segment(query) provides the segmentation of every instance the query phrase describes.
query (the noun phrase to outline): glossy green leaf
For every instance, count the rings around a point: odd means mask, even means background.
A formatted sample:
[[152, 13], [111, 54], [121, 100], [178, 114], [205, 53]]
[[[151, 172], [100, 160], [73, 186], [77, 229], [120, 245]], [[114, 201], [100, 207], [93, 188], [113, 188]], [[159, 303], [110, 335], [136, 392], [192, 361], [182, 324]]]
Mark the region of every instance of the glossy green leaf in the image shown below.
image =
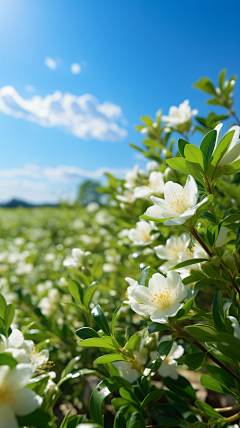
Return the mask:
[[164, 393], [164, 390], [160, 389], [156, 389], [152, 391], [144, 398], [144, 399], [141, 405], [142, 408], [146, 407], [147, 408], [151, 406], [159, 400], [161, 400], [160, 399]]
[[172, 340], [166, 340], [168, 341], [164, 341], [159, 344], [157, 350], [158, 358], [160, 358], [162, 356], [167, 356], [170, 352], [174, 341]]
[[178, 148], [181, 155], [181, 156], [185, 158], [184, 150], [186, 145], [191, 143], [189, 143], [189, 142], [185, 140], [180, 138], [178, 141]]
[[7, 305], [6, 301], [3, 295], [0, 292], [0, 318], [4, 319], [5, 311], [5, 309]]
[[177, 394], [181, 397], [184, 398], [188, 398], [196, 400], [196, 396], [195, 392], [193, 388], [189, 382], [185, 377], [179, 375], [177, 382], [169, 377], [165, 378], [162, 379], [165, 386], [169, 389]]
[[73, 369], [76, 364], [80, 361], [80, 357], [78, 355], [77, 357], [73, 358], [66, 366], [62, 372], [61, 377], [61, 379], [68, 375]]
[[127, 343], [126, 342], [125, 349], [128, 350], [134, 350], [139, 340], [139, 336], [138, 335], [135, 335], [131, 336]]
[[228, 388], [216, 380], [206, 375], [202, 375], [200, 379], [200, 381], [201, 385], [208, 389], [218, 392], [231, 395], [236, 396], [236, 394]]
[[68, 287], [70, 293], [76, 302], [80, 304], [82, 303], [82, 296], [83, 290], [81, 286], [82, 285], [79, 285], [77, 281], [73, 281], [73, 280], [69, 282]]
[[204, 185], [205, 184], [201, 173], [197, 168], [196, 164], [194, 164], [183, 158], [178, 157], [180, 158], [175, 158], [167, 159], [167, 164], [172, 168], [186, 175], [187, 175], [191, 174], [194, 178], [202, 184]]
[[182, 417], [181, 414], [176, 407], [168, 403], [158, 405], [151, 410], [150, 415], [153, 420], [157, 422], [158, 426], [165, 427], [173, 427], [181, 425], [181, 421]]
[[224, 322], [223, 302], [223, 294], [222, 290], [218, 290], [215, 295], [213, 301], [212, 310], [214, 322], [217, 328], [221, 330], [224, 330], [225, 327]]
[[41, 409], [37, 409], [32, 413], [28, 415], [24, 416], [18, 416], [17, 419], [20, 426], [32, 426], [38, 428], [46, 428], [50, 426], [47, 424], [51, 421], [51, 417], [49, 413], [45, 412]]
[[190, 370], [196, 370], [200, 367], [203, 366], [207, 353], [199, 352], [193, 352], [195, 353], [190, 353], [178, 359], [178, 363], [179, 362], [183, 364], [186, 364]]
[[134, 404], [134, 406], [140, 409], [140, 403], [138, 398], [134, 392], [130, 389], [127, 389], [123, 387], [121, 387], [119, 391], [121, 397], [125, 399], [129, 402], [133, 404]]
[[203, 174], [206, 169], [206, 161], [204, 156], [202, 152], [197, 146], [190, 144], [189, 144], [185, 146], [184, 152], [185, 156], [188, 161], [199, 165], [202, 172]]
[[197, 281], [194, 287], [194, 290], [198, 290], [204, 287], [205, 286], [213, 284], [215, 284], [218, 279], [214, 278], [206, 278], [204, 279], [203, 279], [199, 281]]
[[0, 366], [4, 365], [8, 365], [11, 369], [15, 367], [18, 363], [10, 354], [6, 353], [2, 353], [4, 352], [0, 353]]
[[229, 175], [237, 173], [240, 171], [240, 159], [237, 160], [228, 165], [225, 165], [223, 169], [223, 175]]
[[102, 404], [106, 397], [112, 393], [112, 392], [121, 387], [121, 384], [113, 378], [108, 378], [103, 380], [103, 381], [99, 383], [92, 393], [90, 399], [90, 411], [91, 419], [95, 422], [101, 424], [99, 425], [103, 425], [102, 406]]
[[184, 305], [177, 314], [176, 317], [176, 319], [179, 319], [186, 316], [191, 309], [192, 308], [194, 299], [193, 298], [191, 299], [184, 304]]
[[80, 342], [80, 346], [87, 347], [96, 347], [110, 349], [115, 350], [119, 348], [113, 338], [107, 337], [103, 336], [105, 337], [99, 338], [93, 338], [85, 340]]
[[226, 152], [232, 140], [235, 131], [231, 131], [227, 133], [219, 143], [214, 152], [212, 156], [212, 158], [210, 162], [210, 165], [215, 168], [218, 164]]
[[117, 316], [120, 310], [123, 305], [124, 304], [122, 304], [118, 306], [115, 310], [113, 314], [113, 316], [111, 326], [112, 333], [114, 336], [115, 330], [115, 325], [117, 320]]
[[84, 327], [80, 328], [75, 332], [77, 336], [84, 340], [86, 339], [93, 338], [98, 338], [99, 336], [97, 332], [93, 329], [88, 327]]
[[212, 82], [207, 78], [201, 78], [199, 81], [193, 84], [194, 87], [203, 91], [211, 94], [214, 95], [216, 94], [215, 88]]
[[95, 321], [98, 325], [100, 329], [102, 329], [104, 333], [110, 336], [111, 334], [109, 326], [107, 320], [102, 311], [101, 307], [98, 305], [92, 309], [91, 313]]
[[215, 216], [210, 212], [209, 211], [205, 211], [200, 215], [205, 218], [209, 221], [215, 224], [217, 224], [217, 220]]
[[188, 266], [193, 265], [198, 263], [202, 263], [206, 261], [208, 261], [208, 259], [200, 258], [196, 258], [194, 259], [190, 259], [183, 262], [179, 263], [173, 267], [168, 270], [169, 271], [170, 271], [182, 268]]
[[13, 304], [8, 304], [5, 308], [5, 312], [4, 316], [5, 322], [5, 327], [7, 333], [13, 321], [15, 313], [15, 310]]
[[213, 342], [217, 339], [216, 338], [218, 332], [212, 326], [205, 324], [196, 324], [198, 325], [193, 325], [185, 327], [185, 328], [189, 333], [191, 335], [197, 340], [201, 342]]
[[131, 416], [129, 420], [127, 422], [126, 427], [129, 428], [145, 428], [146, 426], [143, 417], [140, 413], [134, 412]]
[[217, 412], [208, 404], [199, 400], [196, 400], [195, 403], [196, 407], [197, 407], [203, 411], [204, 413], [212, 418], [219, 418], [217, 419], [224, 417]]
[[83, 297], [83, 304], [88, 308], [93, 295], [95, 291], [98, 286], [98, 284], [97, 282], [93, 282], [84, 292]]
[[226, 371], [219, 367], [213, 365], [207, 364], [206, 367], [212, 378], [213, 378], [218, 381], [222, 384], [230, 388], [232, 387], [235, 388], [235, 381]]
[[172, 328], [165, 324], [155, 323], [157, 322], [152, 322], [152, 323], [148, 325], [148, 330], [149, 334], [155, 333], [155, 332], [167, 330], [174, 331]]
[[122, 413], [121, 414], [121, 410], [118, 410], [115, 417], [114, 422], [113, 428], [126, 428], [126, 422], [124, 417]]
[[127, 361], [127, 358], [120, 354], [109, 354], [102, 356], [97, 358], [97, 359], [93, 361], [96, 364], [104, 364], [111, 363], [115, 361]]
[[217, 132], [216, 130], [212, 130], [205, 135], [200, 145], [200, 149], [202, 153], [206, 160], [207, 164], [208, 164], [211, 158], [215, 145], [217, 137]]

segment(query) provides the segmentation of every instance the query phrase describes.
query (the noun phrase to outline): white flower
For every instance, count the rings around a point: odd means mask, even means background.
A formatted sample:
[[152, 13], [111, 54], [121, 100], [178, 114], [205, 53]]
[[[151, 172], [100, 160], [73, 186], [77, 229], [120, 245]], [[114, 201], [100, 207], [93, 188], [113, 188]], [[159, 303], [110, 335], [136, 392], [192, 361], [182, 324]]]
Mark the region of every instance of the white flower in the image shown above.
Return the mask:
[[129, 190], [125, 190], [122, 195], [117, 195], [116, 198], [120, 201], [126, 203], [133, 203], [135, 200], [135, 196], [133, 192]]
[[133, 189], [136, 185], [138, 178], [138, 170], [139, 166], [137, 165], [135, 165], [133, 169], [133, 170], [128, 171], [125, 178], [126, 182], [125, 181], [124, 187], [128, 189]]
[[156, 238], [159, 234], [150, 235], [151, 231], [155, 228], [154, 222], [149, 222], [142, 220], [140, 220], [140, 221], [136, 223], [136, 228], [133, 228], [129, 230], [128, 236], [129, 240], [133, 241], [133, 245], [139, 245], [144, 246], [152, 243]]
[[18, 424], [16, 416], [24, 416], [29, 414], [36, 410], [42, 403], [42, 398], [39, 396], [32, 390], [26, 387], [32, 377], [34, 370], [33, 366], [30, 364], [19, 364], [11, 370], [9, 366], [5, 365], [0, 366], [0, 424], [2, 428], [18, 428]]
[[149, 177], [149, 181], [148, 185], [141, 186], [135, 187], [134, 192], [135, 199], [136, 198], [144, 198], [154, 194], [156, 195], [163, 194], [164, 190], [164, 183], [163, 176], [162, 172], [152, 171]]
[[189, 104], [189, 100], [185, 100], [184, 102], [179, 105], [179, 107], [174, 106], [170, 107], [168, 116], [162, 115], [162, 120], [167, 123], [168, 126], [177, 126], [185, 123], [191, 120], [192, 116], [194, 116], [199, 112], [196, 109], [192, 110]]
[[[240, 140], [239, 136], [240, 132], [240, 127], [236, 125], [234, 126], [233, 126], [226, 132], [224, 136], [230, 132], [235, 131], [233, 135], [233, 137], [229, 146], [226, 153], [225, 153], [223, 157], [220, 161], [218, 165], [219, 166], [224, 166], [233, 162], [239, 159], [240, 157]], [[221, 139], [221, 129], [223, 125], [224, 124], [219, 124], [214, 128], [217, 132], [217, 141], [216, 139], [215, 150]]]
[[86, 210], [91, 213], [92, 212], [93, 212], [97, 211], [100, 206], [97, 202], [91, 202], [86, 206]]
[[129, 299], [129, 303], [133, 311], [142, 316], [150, 316], [151, 321], [162, 323], [166, 323], [169, 317], [175, 316], [184, 304], [181, 303], [187, 294], [187, 289], [182, 282], [180, 275], [176, 272], [167, 272], [167, 279], [159, 273], [155, 273], [149, 281], [148, 287], [136, 284], [128, 288], [127, 292]]
[[148, 163], [147, 161], [146, 168], [149, 171], [153, 171], [158, 169], [159, 167], [159, 163], [155, 161], [149, 161]]
[[75, 268], [83, 266], [84, 260], [84, 258], [88, 256], [91, 253], [89, 252], [85, 252], [81, 249], [77, 248], [74, 248], [72, 251], [72, 256], [70, 256], [63, 260], [63, 266], [69, 268]]
[[138, 303], [138, 302], [134, 296], [135, 296], [135, 290], [139, 285], [137, 281], [131, 278], [127, 277], [124, 279], [128, 282], [129, 286], [127, 289], [126, 293], [125, 293], [128, 300], [123, 302], [129, 304], [130, 306], [134, 303]]
[[49, 289], [48, 297], [45, 297], [41, 299], [38, 305], [40, 307], [42, 314], [48, 317], [50, 316], [57, 310], [59, 301], [60, 299], [59, 293], [57, 289], [51, 289], [50, 291]]
[[167, 241], [165, 245], [161, 245], [154, 247], [154, 249], [158, 258], [168, 260], [160, 266], [159, 270], [164, 273], [165, 273], [172, 267], [179, 263], [192, 258], [192, 254], [188, 248], [190, 243], [191, 238], [189, 234], [183, 233], [178, 237], [172, 235]]
[[225, 244], [227, 236], [228, 230], [228, 228], [223, 226], [221, 226], [217, 239], [215, 243], [215, 248], [221, 247]]
[[234, 330], [234, 337], [235, 337], [240, 340], [240, 326], [238, 321], [235, 317], [231, 316], [227, 316], [227, 318], [233, 323], [231, 324]]
[[202, 201], [197, 204], [199, 194], [197, 185], [193, 177], [189, 175], [186, 182], [184, 188], [180, 185], [169, 180], [165, 185], [164, 192], [164, 199], [158, 198], [151, 195], [151, 199], [155, 205], [148, 208], [145, 214], [150, 217], [154, 219], [166, 219], [163, 225], [179, 225], [184, 224], [186, 220], [192, 217], [200, 206], [208, 200], [208, 197], [204, 198]]
[[103, 272], [108, 273], [115, 272], [117, 271], [117, 267], [113, 264], [109, 263], [104, 263], [102, 267]]
[[[169, 377], [175, 380], [177, 380], [179, 375], [176, 369], [177, 365], [177, 363], [176, 359], [180, 358], [184, 353], [184, 349], [182, 346], [177, 344], [177, 342], [173, 342], [173, 344], [170, 353], [167, 355], [161, 356], [162, 362], [160, 367], [158, 370], [159, 375], [163, 377]], [[162, 342], [171, 340], [171, 336], [165, 335], [160, 339], [160, 340], [158, 344]], [[157, 358], [157, 353], [155, 350], [154, 352], [150, 352], [150, 356], [152, 360], [156, 360]]]
[[142, 367], [145, 363], [147, 359], [145, 350], [143, 347], [143, 349], [138, 352], [139, 351], [133, 351], [135, 359], [134, 362], [122, 361], [117, 361], [112, 363], [117, 369], [119, 372], [120, 376], [129, 382], [132, 383], [142, 374]]

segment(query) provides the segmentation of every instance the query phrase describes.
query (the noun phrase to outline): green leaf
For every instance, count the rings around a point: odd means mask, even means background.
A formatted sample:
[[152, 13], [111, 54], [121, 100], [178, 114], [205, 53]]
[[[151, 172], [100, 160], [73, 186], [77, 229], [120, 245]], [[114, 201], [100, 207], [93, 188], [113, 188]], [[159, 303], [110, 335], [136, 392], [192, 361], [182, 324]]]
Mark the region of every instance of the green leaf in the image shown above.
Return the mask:
[[193, 352], [195, 353], [190, 353], [178, 359], [178, 363], [179, 362], [187, 365], [190, 370], [196, 370], [200, 367], [203, 366], [207, 353], [199, 352]]
[[113, 338], [107, 337], [103, 336], [105, 337], [99, 338], [95, 338], [87, 339], [83, 341], [80, 342], [79, 345], [85, 347], [96, 347], [110, 349], [114, 350], [114, 351], [119, 348], [118, 344], [117, 343]]
[[80, 361], [80, 357], [78, 356], [74, 358], [73, 358], [66, 366], [62, 372], [61, 376], [61, 380], [62, 379], [69, 374], [77, 363], [78, 362]]
[[97, 282], [93, 282], [85, 291], [83, 295], [83, 304], [88, 308], [93, 295], [95, 291], [98, 286], [98, 284]]
[[235, 380], [226, 372], [223, 369], [219, 367], [208, 364], [207, 363], [206, 367], [208, 371], [213, 378], [218, 381], [222, 384], [226, 386], [231, 388], [231, 387], [235, 388]]
[[195, 164], [193, 164], [187, 160], [179, 157], [180, 158], [171, 158], [166, 161], [169, 166], [174, 169], [186, 175], [187, 175], [191, 174], [194, 178], [202, 184], [204, 185], [205, 184], [201, 173], [197, 168]]
[[213, 418], [223, 418], [223, 416], [222, 416], [217, 412], [209, 405], [206, 403], [199, 400], [196, 400], [195, 403], [196, 407], [197, 407], [203, 411], [204, 413]]
[[122, 413], [121, 414], [121, 410], [118, 410], [115, 417], [114, 422], [113, 428], [126, 428], [126, 422], [124, 417]]
[[150, 221], [158, 222], [159, 223], [163, 223], [167, 220], [171, 218], [173, 217], [171, 217], [162, 219], [158, 219], [151, 217], [148, 216], [144, 214], [145, 215], [142, 215], [138, 218]]
[[209, 79], [204, 77], [205, 78], [202, 78], [197, 82], [193, 84], [194, 87], [203, 91], [211, 94], [214, 95], [216, 94], [215, 88], [213, 84]]
[[197, 282], [196, 283], [194, 287], [194, 290], [198, 290], [202, 288], [207, 285], [215, 284], [218, 279], [214, 278], [206, 278], [204, 279], [203, 279]]
[[6, 333], [8, 332], [9, 328], [11, 325], [13, 321], [15, 313], [15, 310], [13, 304], [10, 304], [5, 307], [5, 312], [4, 316], [5, 320], [5, 325]]
[[8, 365], [11, 369], [15, 367], [18, 363], [10, 354], [6, 353], [2, 353], [4, 352], [0, 353], [0, 366], [4, 365]]
[[3, 295], [0, 292], [0, 318], [4, 319], [5, 309], [7, 305], [6, 301]]
[[229, 225], [234, 223], [235, 222], [240, 220], [240, 211], [237, 211], [236, 213], [229, 215], [221, 221], [221, 224], [225, 225]]
[[193, 259], [190, 259], [183, 262], [179, 263], [173, 267], [167, 270], [169, 271], [179, 269], [187, 266], [192, 265], [199, 263], [206, 262], [204, 261], [209, 261], [209, 260], [205, 258], [206, 259], [202, 258], [197, 258]]
[[60, 426], [60, 428], [66, 428], [67, 426], [67, 421], [68, 417], [72, 410], [73, 409], [70, 409], [65, 416]]
[[93, 329], [88, 327], [82, 327], [75, 331], [76, 335], [82, 339], [97, 338], [99, 337], [98, 333]]
[[228, 388], [216, 380], [206, 375], [202, 375], [200, 379], [200, 381], [201, 385], [208, 389], [218, 392], [231, 395], [236, 396], [236, 394]]
[[213, 246], [217, 238], [218, 234], [218, 226], [216, 225], [210, 225], [212, 224], [208, 225], [207, 230], [207, 236], [209, 243], [211, 247]]
[[139, 281], [139, 285], [141, 285], [145, 286], [146, 280], [149, 273], [150, 267], [150, 266], [146, 267], [142, 270], [142, 271], [140, 275]]
[[140, 409], [140, 405], [139, 400], [137, 396], [131, 389], [127, 389], [123, 387], [121, 387], [119, 391], [120, 394], [122, 398], [126, 399], [129, 402], [133, 404], [134, 404], [134, 406]]
[[120, 354], [109, 354], [102, 356], [97, 358], [97, 359], [93, 361], [96, 364], [104, 364], [111, 363], [115, 361], [127, 361], [127, 358], [124, 356]]
[[150, 413], [151, 418], [157, 422], [158, 426], [165, 427], [170, 427], [181, 426], [181, 422], [182, 418], [181, 414], [177, 409], [176, 407], [168, 403], [164, 403], [157, 406], [152, 409]]
[[240, 159], [237, 160], [228, 165], [225, 165], [223, 169], [223, 175], [229, 175], [234, 174], [239, 172], [240, 168]]
[[224, 320], [223, 303], [223, 294], [222, 290], [218, 290], [214, 297], [213, 301], [212, 310], [214, 322], [217, 328], [221, 330], [224, 330], [225, 328]]
[[129, 428], [145, 428], [146, 426], [143, 417], [140, 413], [134, 412], [131, 416], [129, 420], [127, 422], [126, 427]]
[[113, 336], [115, 332], [115, 326], [117, 319], [118, 312], [119, 312], [123, 304], [122, 304], [118, 306], [115, 310], [113, 315], [111, 327], [112, 331]]
[[142, 408], [146, 407], [147, 408], [151, 406], [159, 400], [161, 400], [160, 399], [164, 393], [164, 390], [156, 389], [152, 391], [144, 398], [144, 399], [141, 405]]
[[139, 336], [137, 335], [133, 335], [133, 337], [132, 335], [126, 344], [124, 348], [127, 350], [134, 350], [139, 340]]
[[165, 386], [169, 389], [177, 394], [181, 397], [184, 398], [188, 398], [196, 400], [196, 396], [195, 391], [187, 379], [182, 376], [179, 375], [177, 382], [169, 377], [163, 378], [162, 380]]
[[206, 169], [206, 161], [202, 152], [197, 146], [191, 144], [187, 144], [184, 151], [185, 156], [188, 161], [199, 165], [202, 173], [204, 174], [204, 172]]
[[202, 141], [200, 145], [200, 149], [206, 160], [207, 164], [208, 164], [212, 155], [215, 146], [217, 135], [217, 131], [215, 130], [213, 130], [208, 133], [205, 136]]
[[226, 152], [231, 142], [235, 132], [234, 130], [227, 133], [220, 142], [216, 148], [212, 156], [212, 158], [210, 162], [210, 166], [214, 168], [216, 167]]
[[152, 127], [152, 120], [151, 118], [146, 116], [142, 116], [141, 119], [147, 126]]
[[162, 342], [158, 345], [157, 352], [158, 358], [160, 358], [162, 356], [167, 356], [170, 352], [174, 341], [172, 340], [167, 340]]
[[209, 221], [215, 224], [217, 224], [217, 220], [215, 216], [210, 212], [209, 211], [205, 211], [200, 215], [205, 218]]
[[151, 334], [159, 331], [168, 330], [175, 331], [172, 328], [167, 325], [154, 322], [152, 322], [152, 323], [148, 325], [148, 330], [149, 334]]
[[185, 140], [180, 138], [178, 141], [178, 148], [181, 155], [181, 156], [185, 158], [184, 150], [186, 145], [191, 143], [189, 143], [189, 142]]
[[79, 285], [77, 281], [71, 280], [68, 285], [68, 288], [70, 293], [76, 302], [80, 304], [82, 303], [82, 296], [83, 290], [81, 286], [82, 285]]
[[98, 305], [92, 309], [91, 313], [95, 321], [98, 325], [100, 329], [102, 329], [104, 333], [110, 336], [111, 334], [109, 326], [107, 320], [102, 311], [101, 307]]
[[112, 393], [114, 391], [122, 386], [120, 383], [113, 378], [108, 378], [103, 380], [103, 381], [99, 383], [92, 393], [90, 399], [90, 411], [91, 419], [95, 422], [101, 424], [99, 425], [103, 425], [102, 408], [102, 404], [106, 397]]
[[205, 324], [198, 324], [196, 325], [191, 325], [184, 328], [189, 332], [189, 334], [192, 336], [197, 340], [201, 342], [213, 342], [217, 339], [216, 338], [218, 332], [213, 328], [215, 327]]
[[233, 360], [240, 361], [240, 351], [239, 353], [240, 345], [240, 340], [232, 335], [228, 333], [219, 333], [216, 338], [218, 350], [225, 355]]
[[20, 426], [33, 426], [37, 428], [45, 428], [49, 427], [48, 423], [51, 421], [51, 417], [48, 413], [43, 411], [42, 409], [37, 409], [32, 413], [28, 415], [24, 416], [18, 416], [17, 419]]
[[226, 71], [228, 70], [224, 69], [222, 70], [220, 71], [222, 72], [220, 72], [218, 80], [219, 83], [219, 87], [222, 91], [224, 83], [225, 79]]
[[186, 316], [191, 309], [192, 308], [194, 299], [192, 298], [188, 301], [187, 301], [177, 314], [176, 319], [179, 319]]

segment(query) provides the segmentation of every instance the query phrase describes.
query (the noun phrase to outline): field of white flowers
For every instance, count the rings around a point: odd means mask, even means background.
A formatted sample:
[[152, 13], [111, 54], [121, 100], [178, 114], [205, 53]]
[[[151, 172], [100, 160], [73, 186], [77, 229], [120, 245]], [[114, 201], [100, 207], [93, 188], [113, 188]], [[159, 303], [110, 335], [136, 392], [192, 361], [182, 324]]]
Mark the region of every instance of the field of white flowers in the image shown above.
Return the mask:
[[[93, 202], [84, 207], [76, 205], [55, 207], [0, 209], [0, 428], [81, 428], [129, 428], [162, 427], [217, 428], [238, 427], [240, 412], [240, 159], [239, 121], [232, 102], [236, 76], [227, 79], [223, 69], [216, 86], [207, 78], [200, 79], [194, 86], [209, 95], [208, 104], [222, 108], [221, 116], [212, 112], [205, 118], [199, 116], [186, 99], [179, 107], [171, 107], [167, 116], [157, 111], [155, 119], [145, 116], [137, 129], [143, 136], [142, 147], [131, 146], [146, 157], [147, 163], [145, 171], [136, 166], [122, 181], [108, 174], [108, 186], [99, 190], [108, 196], [108, 203], [102, 207]], [[200, 148], [193, 144], [195, 132], [203, 134]], [[221, 136], [222, 122], [227, 132]]]

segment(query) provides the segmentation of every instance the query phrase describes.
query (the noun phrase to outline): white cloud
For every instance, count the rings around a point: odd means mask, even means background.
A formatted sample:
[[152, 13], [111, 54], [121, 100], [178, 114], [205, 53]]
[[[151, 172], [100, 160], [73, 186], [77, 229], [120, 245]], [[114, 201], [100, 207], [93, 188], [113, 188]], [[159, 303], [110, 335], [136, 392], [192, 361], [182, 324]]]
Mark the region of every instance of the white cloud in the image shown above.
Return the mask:
[[71, 70], [72, 74], [79, 74], [81, 71], [81, 66], [77, 63], [73, 63], [71, 66]]
[[127, 168], [113, 168], [101, 167], [91, 172], [75, 166], [60, 165], [54, 168], [50, 167], [41, 168], [33, 164], [28, 164], [21, 168], [0, 169], [0, 182], [1, 192], [0, 201], [5, 202], [15, 198], [24, 200], [35, 203], [55, 203], [63, 199], [75, 200], [77, 192], [77, 185], [84, 179], [93, 179], [103, 181], [105, 172], [109, 172], [119, 178], [123, 178], [128, 170]]
[[0, 89], [0, 111], [16, 118], [21, 118], [31, 122], [34, 122], [44, 127], [54, 127], [70, 133], [78, 138], [86, 140], [92, 139], [104, 141], [117, 141], [127, 137], [127, 132], [125, 128], [120, 127], [117, 121], [122, 118], [122, 111], [121, 107], [107, 101], [102, 104], [91, 94], [85, 94], [78, 97], [69, 93], [64, 94], [60, 91], [56, 91], [52, 94], [48, 95], [44, 98], [36, 95], [29, 99], [23, 99], [12, 86], [5, 86]]
[[46, 57], [45, 60], [45, 64], [48, 68], [52, 70], [56, 70], [57, 66], [57, 65], [56, 61], [52, 58], [50, 57]]

